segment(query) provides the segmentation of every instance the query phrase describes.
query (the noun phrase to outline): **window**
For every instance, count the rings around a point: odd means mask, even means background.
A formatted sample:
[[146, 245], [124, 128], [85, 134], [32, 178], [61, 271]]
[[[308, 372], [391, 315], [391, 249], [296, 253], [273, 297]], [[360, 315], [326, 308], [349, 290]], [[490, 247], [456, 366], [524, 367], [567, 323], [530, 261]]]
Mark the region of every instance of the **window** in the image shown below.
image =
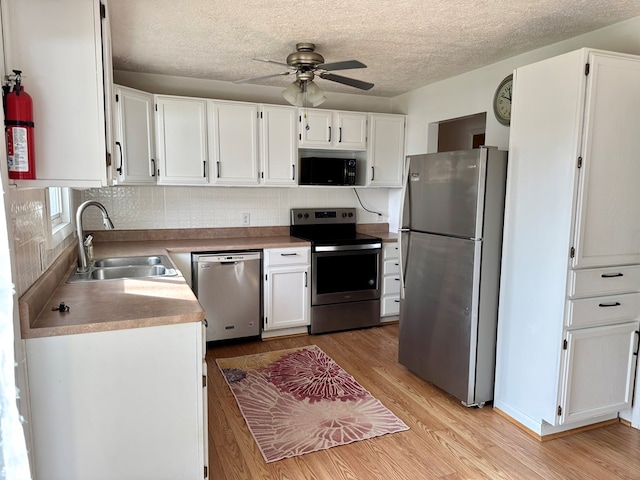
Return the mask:
[[73, 217], [71, 213], [71, 189], [67, 187], [49, 187], [47, 197], [49, 216], [48, 215], [49, 226], [48, 230], [49, 234], [48, 243], [48, 248], [51, 249], [60, 243], [71, 234], [73, 233], [74, 227]]
[[63, 211], [62, 200], [62, 192], [60, 187], [53, 187], [48, 189], [49, 197], [49, 209], [50, 213], [51, 225], [52, 229], [54, 229], [62, 223], [62, 215]]

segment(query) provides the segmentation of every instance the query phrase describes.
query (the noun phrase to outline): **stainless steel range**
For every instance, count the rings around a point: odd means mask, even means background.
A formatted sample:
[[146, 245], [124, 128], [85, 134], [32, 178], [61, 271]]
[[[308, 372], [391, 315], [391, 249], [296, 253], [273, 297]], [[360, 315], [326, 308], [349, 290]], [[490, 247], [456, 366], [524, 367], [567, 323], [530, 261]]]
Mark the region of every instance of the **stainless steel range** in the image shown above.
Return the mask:
[[310, 333], [314, 334], [374, 326], [380, 324], [380, 279], [382, 239], [356, 232], [356, 210], [352, 208], [333, 208], [331, 209], [291, 209], [290, 234], [310, 241], [312, 245], [311, 318]]

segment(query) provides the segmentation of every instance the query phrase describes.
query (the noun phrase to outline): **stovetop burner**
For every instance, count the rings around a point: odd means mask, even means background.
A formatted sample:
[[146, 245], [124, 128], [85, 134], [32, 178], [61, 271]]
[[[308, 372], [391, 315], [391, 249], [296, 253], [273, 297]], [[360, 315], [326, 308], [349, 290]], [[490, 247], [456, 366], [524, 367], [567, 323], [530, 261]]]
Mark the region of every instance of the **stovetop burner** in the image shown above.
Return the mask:
[[356, 208], [336, 208], [332, 209], [291, 209], [290, 235], [311, 241], [313, 245], [358, 245], [382, 242], [380, 238], [356, 232]]

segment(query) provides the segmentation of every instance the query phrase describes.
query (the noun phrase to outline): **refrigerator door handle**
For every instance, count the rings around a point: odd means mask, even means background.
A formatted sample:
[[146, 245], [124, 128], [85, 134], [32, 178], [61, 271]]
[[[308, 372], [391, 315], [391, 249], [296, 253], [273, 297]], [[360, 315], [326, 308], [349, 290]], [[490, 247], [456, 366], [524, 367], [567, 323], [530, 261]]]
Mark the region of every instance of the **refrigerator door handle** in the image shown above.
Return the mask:
[[407, 202], [409, 185], [410, 157], [406, 157], [402, 195], [400, 207], [399, 218], [400, 227], [398, 230], [398, 251], [399, 259], [400, 281], [400, 298], [404, 300], [405, 282], [405, 273], [404, 257], [402, 251], [402, 232], [407, 232], [411, 230], [404, 223], [404, 215], [405, 207]]
[[400, 288], [400, 298], [404, 300], [405, 294], [405, 273], [404, 256], [402, 250], [402, 242], [403, 232], [409, 232], [410, 230], [406, 228], [400, 228], [398, 232], [398, 246], [399, 266]]

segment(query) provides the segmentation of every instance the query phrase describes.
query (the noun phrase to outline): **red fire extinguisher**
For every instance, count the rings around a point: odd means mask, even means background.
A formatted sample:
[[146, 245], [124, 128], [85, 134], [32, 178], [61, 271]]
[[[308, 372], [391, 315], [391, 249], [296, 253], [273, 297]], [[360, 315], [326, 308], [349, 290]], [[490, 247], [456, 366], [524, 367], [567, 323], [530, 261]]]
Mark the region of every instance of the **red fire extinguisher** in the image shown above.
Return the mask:
[[15, 77], [13, 90], [8, 86], [4, 87], [6, 139], [9, 179], [35, 179], [35, 159], [34, 136], [33, 107], [32, 98], [25, 92], [21, 82], [21, 70], [13, 70]]

